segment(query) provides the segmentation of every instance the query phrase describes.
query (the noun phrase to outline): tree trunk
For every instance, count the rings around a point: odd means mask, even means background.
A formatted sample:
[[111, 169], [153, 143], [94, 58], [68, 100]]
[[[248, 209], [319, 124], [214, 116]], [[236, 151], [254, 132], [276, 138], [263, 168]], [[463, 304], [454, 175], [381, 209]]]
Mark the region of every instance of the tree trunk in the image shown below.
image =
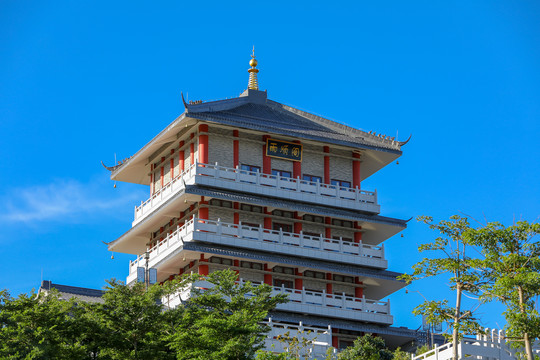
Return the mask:
[[456, 285], [456, 303], [454, 317], [454, 323], [452, 335], [453, 347], [453, 360], [458, 360], [458, 346], [459, 334], [458, 329], [460, 317], [461, 296], [462, 292], [461, 283], [458, 282]]
[[[524, 343], [527, 359], [528, 360], [534, 360], [533, 354], [532, 351], [531, 342], [528, 333], [524, 333], [523, 336]], [[520, 286], [518, 286], [519, 302], [520, 309], [521, 313], [525, 313], [524, 305], [523, 288]]]

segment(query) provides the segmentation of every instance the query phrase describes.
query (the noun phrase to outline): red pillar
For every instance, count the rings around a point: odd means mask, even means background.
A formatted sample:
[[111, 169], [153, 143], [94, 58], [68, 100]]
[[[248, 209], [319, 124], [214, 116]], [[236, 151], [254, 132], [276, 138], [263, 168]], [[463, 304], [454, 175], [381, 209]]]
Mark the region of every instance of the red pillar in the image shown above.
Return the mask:
[[299, 234], [302, 230], [302, 223], [300, 222], [295, 222], [294, 224], [294, 228], [293, 232], [297, 234]]
[[198, 270], [198, 274], [200, 275], [207, 276], [209, 273], [209, 266], [205, 264], [203, 265], [199, 265]]
[[[184, 162], [185, 158], [185, 154], [184, 150], [179, 150], [179, 172], [181, 173], [184, 171], [185, 167]], [[184, 145], [184, 141], [181, 141], [179, 144], [179, 148], [181, 149]]]
[[171, 149], [171, 153], [170, 166], [171, 182], [173, 178], [174, 180], [174, 149]]
[[[239, 140], [233, 140], [233, 166], [235, 169], [238, 165], [239, 167]], [[233, 136], [235, 137], [239, 137], [239, 131], [237, 130], [233, 130]]]
[[240, 221], [239, 218], [239, 213], [237, 212], [235, 212], [234, 215], [233, 223], [238, 225]]
[[[323, 178], [324, 184], [330, 184], [331, 181], [330, 176], [330, 159], [329, 155], [325, 155], [324, 158], [324, 180]], [[330, 150], [328, 146], [324, 146], [324, 152], [329, 154]]]
[[194, 133], [191, 133], [190, 138], [191, 138], [190, 149], [190, 164], [194, 164], [195, 160], [194, 157], [194, 153], [195, 151], [193, 139], [194, 139]]
[[154, 164], [151, 164], [150, 169], [150, 183], [151, 191], [151, 195], [153, 195], [155, 190], [154, 187], [153, 170], [154, 170], [153, 165]]
[[269, 137], [271, 136], [265, 135], [263, 137], [264, 144], [263, 147], [263, 171], [261, 171], [265, 174], [271, 174], [271, 157], [267, 156], [266, 153], [266, 142]]
[[356, 243], [360, 243], [362, 240], [362, 232], [360, 231], [362, 228], [357, 221], [356, 223], [355, 221], [355, 229], [357, 229], [354, 234], [354, 242]]
[[298, 290], [302, 290], [303, 286], [302, 272], [301, 274], [298, 270], [299, 269], [295, 269], [295, 276], [298, 278], [295, 278], [295, 289]]
[[201, 163], [208, 164], [208, 133], [207, 135], [208, 129], [208, 125], [204, 124], [200, 124], [202, 125], [199, 125], [199, 132], [200, 132], [199, 136], [198, 157], [198, 161]]
[[[299, 161], [294, 161], [293, 164], [293, 178], [295, 179], [300, 178], [302, 177], [301, 162]], [[301, 144], [301, 142], [299, 141], [293, 141], [296, 143]]]
[[[333, 292], [332, 283], [326, 283], [326, 290], [327, 294], [332, 294]], [[327, 281], [332, 281], [332, 274], [330, 273], [326, 273], [326, 277]]]
[[[164, 167], [162, 164], [160, 171], [160, 180], [161, 188], [163, 188], [164, 184]], [[165, 161], [165, 157], [162, 157], [161, 159], [161, 163], [163, 163]]]
[[355, 287], [355, 297], [358, 298], [362, 298], [363, 296], [363, 288], [361, 287]]
[[272, 274], [264, 274], [264, 283], [268, 285], [273, 286], [272, 279]]
[[[339, 348], [339, 343], [338, 336], [336, 335], [332, 335], [332, 346], [337, 349]], [[335, 333], [339, 333], [338, 329], [334, 329], [333, 327], [332, 332]]]
[[[199, 219], [208, 220], [209, 216], [209, 209], [206, 207], [202, 207], [200, 208], [199, 209]], [[201, 204], [203, 203], [202, 201]]]
[[272, 218], [268, 217], [265, 217], [264, 220], [264, 228], [267, 229], [272, 229]]
[[[360, 154], [356, 153], [352, 153], [354, 159], [353, 158], [352, 164], [353, 168], [352, 170], [353, 172], [353, 188], [358, 188], [359, 190], [361, 186], [361, 182], [360, 163]], [[355, 159], [357, 159], [357, 160], [353, 160]]]
[[[333, 238], [332, 237], [331, 233], [331, 229], [330, 227], [326, 227], [325, 230], [325, 237], [329, 239]], [[329, 217], [325, 217], [325, 224], [330, 225], [331, 223], [331, 218]]]

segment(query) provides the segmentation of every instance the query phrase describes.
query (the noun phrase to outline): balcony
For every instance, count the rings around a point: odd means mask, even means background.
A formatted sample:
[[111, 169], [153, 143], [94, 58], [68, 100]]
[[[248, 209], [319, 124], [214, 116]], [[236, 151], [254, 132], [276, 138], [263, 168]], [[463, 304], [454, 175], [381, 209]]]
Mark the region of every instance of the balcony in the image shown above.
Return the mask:
[[[196, 241], [201, 241], [236, 247], [314, 258], [320, 260], [324, 260], [355, 264], [383, 269], [387, 268], [387, 262], [384, 258], [384, 245], [377, 246], [347, 241], [340, 239], [329, 239], [321, 236], [317, 237], [294, 233], [265, 229], [261, 227], [253, 227], [240, 224], [234, 224], [211, 220], [193, 218], [181, 227], [179, 227], [156, 245], [149, 252], [149, 267], [159, 267], [159, 262], [182, 250], [183, 242]], [[135, 261], [130, 261], [130, 274], [128, 278], [128, 284], [132, 276], [136, 276], [136, 267], [145, 265], [145, 255], [141, 254]]]
[[135, 208], [133, 226], [166, 201], [184, 189], [186, 185], [203, 185], [235, 191], [244, 192], [293, 200], [321, 205], [364, 211], [378, 214], [381, 208], [377, 203], [377, 193], [358, 189], [307, 181], [303, 180], [271, 175], [215, 165], [195, 163], [162, 188], [155, 192], [152, 197]]
[[[390, 325], [393, 323], [393, 318], [390, 313], [390, 301], [385, 302], [363, 298], [358, 298], [344, 294], [320, 292], [303, 289], [294, 289], [283, 287], [272, 287], [272, 295], [283, 294], [288, 295], [289, 302], [277, 305], [276, 309], [286, 311], [301, 313], [309, 313], [323, 316]], [[182, 302], [187, 300], [191, 295], [191, 288], [187, 288], [168, 298], [161, 299], [164, 304], [172, 308], [177, 306]], [[199, 289], [208, 289], [214, 286], [212, 283], [205, 281], [198, 281], [193, 286]], [[258, 285], [263, 284], [259, 282], [250, 282], [254, 285]], [[246, 282], [242, 279], [238, 279], [240, 284]]]

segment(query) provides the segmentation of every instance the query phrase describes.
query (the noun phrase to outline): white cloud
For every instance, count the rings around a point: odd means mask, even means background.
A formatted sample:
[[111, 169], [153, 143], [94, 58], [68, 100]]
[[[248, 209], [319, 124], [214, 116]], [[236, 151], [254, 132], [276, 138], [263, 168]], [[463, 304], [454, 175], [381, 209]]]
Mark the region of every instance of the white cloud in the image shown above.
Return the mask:
[[110, 191], [111, 184], [100, 184], [101, 181], [86, 184], [73, 180], [57, 180], [50, 184], [11, 189], [8, 193], [1, 196], [0, 200], [6, 210], [0, 216], [0, 222], [29, 222], [60, 221], [83, 222], [87, 218], [128, 210], [139, 201], [146, 197], [142, 190], [132, 191], [120, 190], [114, 192]]

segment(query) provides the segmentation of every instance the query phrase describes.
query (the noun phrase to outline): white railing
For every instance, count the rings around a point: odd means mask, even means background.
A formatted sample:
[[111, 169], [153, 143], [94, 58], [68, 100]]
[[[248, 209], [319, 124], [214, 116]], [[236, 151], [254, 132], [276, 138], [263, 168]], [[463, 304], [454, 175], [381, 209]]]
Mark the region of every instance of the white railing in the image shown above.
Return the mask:
[[[239, 224], [224, 223], [219, 220], [206, 220], [193, 218], [158, 242], [149, 252], [150, 261], [167, 251], [176, 249], [182, 245], [182, 241], [187, 241], [188, 235], [195, 233], [190, 239], [212, 242], [247, 248], [253, 248], [288, 254], [292, 253], [320, 259], [326, 259], [382, 268], [387, 268], [387, 262], [384, 258], [384, 245], [376, 246], [339, 239], [329, 239], [321, 236], [317, 237], [306, 235], [301, 232], [299, 234], [267, 229]], [[135, 261], [130, 262], [130, 273], [135, 272], [137, 267], [144, 263], [145, 254], [141, 254]]]
[[359, 189], [308, 181], [304, 180], [266, 174], [221, 166], [217, 164], [213, 165], [200, 163], [195, 163], [190, 166], [162, 188], [158, 190], [146, 201], [135, 207], [134, 222], [146, 215], [153, 209], [176, 194], [187, 185], [198, 184], [214, 186], [228, 189], [245, 191], [260, 194], [279, 196], [294, 200], [307, 201], [327, 205], [346, 207], [378, 213], [381, 209], [377, 203], [377, 191], [367, 191]]
[[[458, 344], [457, 349], [458, 359], [464, 359], [487, 360], [514, 360], [518, 358], [516, 349], [510, 347], [506, 341], [503, 330], [486, 329], [486, 335], [477, 335], [476, 339], [464, 338]], [[447, 343], [426, 352], [417, 356], [411, 356], [411, 360], [449, 360], [453, 358], [453, 351], [454, 347], [453, 343]], [[533, 353], [540, 354], [540, 344], [536, 344], [533, 348]]]
[[330, 325], [326, 328], [303, 326], [302, 321], [297, 325], [277, 323], [270, 318], [265, 324], [270, 327], [270, 331], [266, 334], [265, 345], [266, 350], [281, 353], [286, 352], [288, 344], [286, 341], [281, 341], [278, 339], [287, 336], [291, 338], [295, 337], [301, 340], [302, 338], [307, 340], [311, 344], [301, 350], [299, 355], [304, 355], [307, 351], [310, 355], [310, 358], [325, 359], [327, 350], [332, 346], [332, 329]]
[[320, 292], [316, 291], [307, 290], [303, 287], [302, 289], [292, 289], [283, 287], [273, 287], [273, 293], [276, 294], [282, 293], [288, 295], [290, 301], [298, 303], [322, 306], [326, 306], [338, 309], [369, 312], [369, 313], [376, 314], [390, 315], [390, 301], [385, 302], [376, 300], [365, 299], [365, 296], [359, 298], [347, 295], [344, 293], [334, 293], [330, 294], [325, 292], [324, 290]]

